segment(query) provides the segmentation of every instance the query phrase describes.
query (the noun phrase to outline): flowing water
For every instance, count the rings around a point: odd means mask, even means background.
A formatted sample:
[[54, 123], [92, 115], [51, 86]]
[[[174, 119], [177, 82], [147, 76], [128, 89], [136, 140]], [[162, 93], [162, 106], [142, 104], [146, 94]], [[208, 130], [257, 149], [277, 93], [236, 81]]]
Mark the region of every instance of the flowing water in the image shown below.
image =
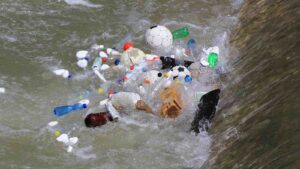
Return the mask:
[[[155, 24], [162, 24], [173, 30], [185, 26], [189, 27], [191, 36], [196, 39], [201, 48], [216, 45], [220, 47], [222, 60], [225, 64], [228, 56], [229, 35], [233, 27], [238, 22], [236, 14], [241, 3], [239, 0], [199, 0], [193, 1], [171, 0], [148, 0], [143, 1], [123, 0], [100, 1], [74, 0], [2, 0], [0, 4], [0, 87], [6, 88], [6, 92], [0, 95], [0, 168], [164, 168], [199, 168], [210, 155], [211, 138], [206, 132], [196, 137], [188, 132], [192, 118], [192, 110], [188, 117], [175, 120], [164, 120], [143, 114], [132, 114], [119, 123], [112, 124], [96, 129], [87, 129], [84, 125], [83, 120], [87, 111], [78, 112], [63, 118], [59, 119], [59, 129], [79, 138], [79, 142], [72, 153], [67, 153], [65, 149], [61, 144], [56, 142], [54, 137], [46, 127], [48, 122], [56, 119], [53, 115], [52, 111], [55, 106], [74, 103], [84, 91], [97, 88], [94, 80], [89, 73], [84, 73], [76, 64], [75, 51], [89, 48], [96, 43], [120, 48], [126, 40], [134, 41], [136, 45], [144, 50], [143, 36], [146, 29]], [[73, 73], [73, 80], [68, 80], [55, 76], [51, 71], [57, 68], [67, 68]], [[96, 107], [99, 100], [94, 100], [91, 107]]]

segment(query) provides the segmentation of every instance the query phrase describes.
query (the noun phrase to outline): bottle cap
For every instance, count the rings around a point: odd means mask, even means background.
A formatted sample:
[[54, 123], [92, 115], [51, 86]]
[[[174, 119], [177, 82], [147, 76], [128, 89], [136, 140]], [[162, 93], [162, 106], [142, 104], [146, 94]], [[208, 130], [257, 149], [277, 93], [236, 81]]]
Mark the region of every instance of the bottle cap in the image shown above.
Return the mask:
[[78, 59], [84, 59], [86, 56], [87, 58], [88, 52], [89, 51], [83, 50], [79, 51], [76, 53], [77, 60]]
[[119, 65], [120, 63], [120, 59], [116, 59], [114, 63], [115, 65]]
[[55, 133], [53, 133], [56, 138], [60, 136], [61, 134], [61, 132], [57, 130], [55, 131], [53, 132]]
[[130, 65], [130, 70], [134, 70], [134, 65]]
[[123, 50], [125, 51], [130, 48], [134, 46], [133, 45], [131, 42], [126, 42], [123, 46]]
[[83, 68], [87, 67], [88, 63], [88, 61], [84, 59], [80, 59], [82, 60], [77, 61], [77, 65], [82, 68]]
[[191, 76], [187, 75], [185, 78], [185, 82], [191, 82], [192, 80]]
[[107, 57], [103, 57], [101, 58], [103, 63], [107, 62]]
[[101, 51], [99, 52], [99, 56], [103, 58], [104, 57], [106, 57], [107, 59], [108, 56], [105, 52]]

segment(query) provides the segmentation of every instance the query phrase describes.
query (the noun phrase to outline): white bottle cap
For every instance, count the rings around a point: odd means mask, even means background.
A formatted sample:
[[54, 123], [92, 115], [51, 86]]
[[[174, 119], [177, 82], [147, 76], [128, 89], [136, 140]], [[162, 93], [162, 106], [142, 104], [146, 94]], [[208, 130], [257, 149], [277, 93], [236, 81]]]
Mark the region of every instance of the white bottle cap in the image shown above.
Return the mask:
[[56, 69], [58, 70], [54, 70], [53, 73], [60, 76], [64, 74], [62, 73], [66, 73], [64, 72], [68, 70], [65, 69]]
[[5, 93], [5, 88], [0, 87], [2, 88], [0, 88], [0, 93]]
[[101, 51], [100, 50], [99, 55], [101, 58], [103, 57], [107, 58], [108, 56], [105, 52]]
[[88, 53], [88, 51], [84, 50], [80, 50], [82, 51], [78, 51], [76, 54], [77, 59], [83, 59], [87, 57]]
[[68, 70], [67, 70], [61, 75], [65, 78], [68, 78], [70, 74]]
[[77, 61], [77, 65], [82, 68], [86, 68], [88, 64], [88, 61], [84, 59], [80, 59], [82, 60]]

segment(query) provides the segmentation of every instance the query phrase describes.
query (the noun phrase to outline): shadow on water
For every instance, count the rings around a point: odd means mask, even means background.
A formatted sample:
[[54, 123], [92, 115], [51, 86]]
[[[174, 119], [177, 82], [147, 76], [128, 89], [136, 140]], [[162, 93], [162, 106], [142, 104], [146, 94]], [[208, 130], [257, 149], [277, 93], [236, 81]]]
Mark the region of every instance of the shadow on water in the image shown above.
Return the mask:
[[233, 70], [230, 76], [226, 78], [227, 87], [223, 92], [221, 98], [232, 98], [222, 102], [218, 113], [218, 117], [214, 120], [213, 133], [216, 138], [212, 154], [210, 159], [203, 168], [273, 168], [299, 168], [300, 148], [300, 137], [299, 128], [300, 122], [299, 89], [300, 85], [299, 72], [299, 57], [300, 51], [299, 47], [300, 27], [300, 2], [296, 0], [285, 1], [281, 0], [246, 0], [240, 10], [240, 24], [231, 36], [231, 45], [237, 50], [231, 49]]

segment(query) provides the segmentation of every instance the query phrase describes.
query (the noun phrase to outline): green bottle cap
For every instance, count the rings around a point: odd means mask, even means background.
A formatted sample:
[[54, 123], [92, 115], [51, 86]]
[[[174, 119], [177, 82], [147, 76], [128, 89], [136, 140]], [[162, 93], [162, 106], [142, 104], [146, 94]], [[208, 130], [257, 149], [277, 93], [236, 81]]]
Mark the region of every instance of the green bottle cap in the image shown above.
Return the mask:
[[209, 53], [208, 58], [209, 67], [211, 68], [215, 68], [215, 67], [217, 64], [218, 58], [218, 54], [214, 53]]

